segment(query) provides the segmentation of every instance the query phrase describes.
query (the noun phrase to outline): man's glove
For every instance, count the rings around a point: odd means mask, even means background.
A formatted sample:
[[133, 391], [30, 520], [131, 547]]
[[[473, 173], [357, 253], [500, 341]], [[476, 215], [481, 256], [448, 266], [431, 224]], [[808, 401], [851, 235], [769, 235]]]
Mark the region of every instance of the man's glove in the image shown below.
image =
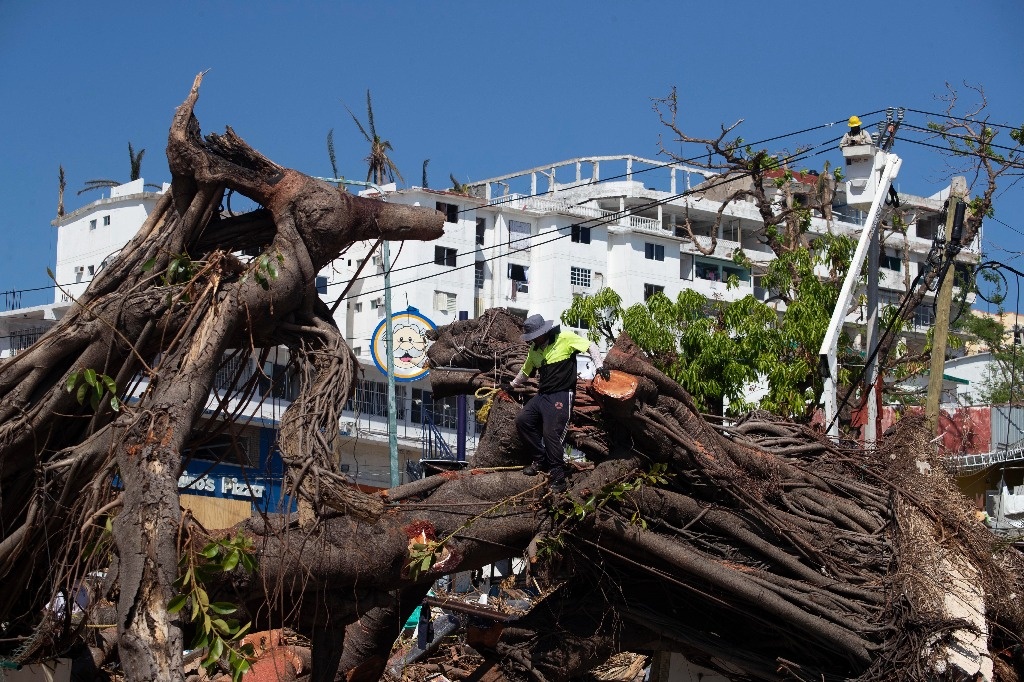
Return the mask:
[[499, 385], [499, 389], [508, 394], [512, 394], [515, 388], [511, 383], [507, 382], [503, 382]]
[[596, 376], [600, 377], [606, 381], [610, 380], [610, 370], [602, 365], [596, 372]]

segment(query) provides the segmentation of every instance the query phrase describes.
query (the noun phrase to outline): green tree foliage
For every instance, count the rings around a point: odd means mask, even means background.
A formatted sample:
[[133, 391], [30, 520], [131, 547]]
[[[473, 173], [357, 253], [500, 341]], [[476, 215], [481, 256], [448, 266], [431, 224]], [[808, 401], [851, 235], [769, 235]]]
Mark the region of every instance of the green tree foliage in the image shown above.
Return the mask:
[[[986, 370], [979, 387], [978, 394], [981, 402], [989, 404], [1021, 404], [1024, 400], [1024, 349], [1018, 343], [1014, 343], [1014, 334], [1008, 332], [998, 319], [992, 317], [972, 314], [965, 315], [959, 327], [984, 348], [991, 352], [993, 361]], [[1000, 306], [999, 311], [1000, 316], [1005, 315], [1005, 311]]]
[[[788, 250], [770, 264], [762, 282], [773, 294], [773, 299], [788, 302], [782, 311], [749, 295], [734, 302], [708, 298], [693, 289], [683, 290], [673, 301], [659, 292], [646, 301], [624, 308], [620, 294], [606, 288], [591, 296], [578, 296], [561, 318], [568, 325], [588, 327], [591, 338], [611, 340], [623, 330], [654, 358], [657, 365], [691, 393], [701, 408], [718, 413], [726, 400], [731, 414], [757, 407], [793, 417], [809, 416], [821, 395], [822, 382], [818, 369], [818, 354], [841, 284], [838, 275], [846, 271], [856, 244], [849, 237], [826, 235], [814, 240], [809, 247]], [[767, 392], [756, 405], [747, 400], [748, 389], [755, 383], [766, 384]], [[840, 351], [849, 353], [849, 339], [844, 337]], [[740, 264], [747, 263], [741, 252], [734, 259]], [[729, 284], [733, 288], [739, 283], [734, 274]], [[840, 381], [848, 380], [848, 370], [843, 370]], [[820, 276], [823, 270], [834, 276]]]

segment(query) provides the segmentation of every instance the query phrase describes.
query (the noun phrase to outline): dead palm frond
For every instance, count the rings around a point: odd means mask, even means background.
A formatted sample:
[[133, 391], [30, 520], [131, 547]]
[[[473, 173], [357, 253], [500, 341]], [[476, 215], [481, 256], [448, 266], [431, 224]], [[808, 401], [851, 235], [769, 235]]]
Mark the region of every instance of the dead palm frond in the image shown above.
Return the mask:
[[392, 182], [397, 178], [404, 183], [404, 178], [388, 154], [394, 149], [389, 141], [381, 139], [375, 128], [370, 89], [367, 92], [367, 121], [369, 133], [352, 111], [345, 104], [345, 107], [360, 131], [371, 146], [369, 155], [364, 159], [368, 164], [368, 171], [366, 180], [378, 184], [383, 184], [386, 180]]

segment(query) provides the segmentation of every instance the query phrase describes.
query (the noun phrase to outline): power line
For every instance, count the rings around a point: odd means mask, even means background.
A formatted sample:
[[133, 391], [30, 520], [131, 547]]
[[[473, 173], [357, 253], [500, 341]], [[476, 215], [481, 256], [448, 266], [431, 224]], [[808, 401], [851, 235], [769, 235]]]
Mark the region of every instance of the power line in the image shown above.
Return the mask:
[[[626, 173], [605, 177], [600, 182], [606, 182], [660, 169], [675, 165], [694, 163], [707, 156], [707, 152], [687, 159], [675, 160]], [[847, 122], [847, 118], [818, 125], [748, 143], [744, 146], [756, 146], [817, 130], [830, 127]], [[459, 210], [458, 214], [483, 208], [498, 206], [507, 202], [495, 201], [480, 206]], [[547, 194], [549, 192], [538, 192], [527, 195], [520, 195], [516, 200], [533, 198]], [[872, 116], [886, 111], [886, 109], [880, 109], [863, 115], [866, 117]]]
[[1024, 232], [1012, 226], [993, 216], [991, 216], [987, 219], [995, 220], [994, 221], [999, 223], [1005, 227], [1018, 234], [1019, 235], [1024, 236]]
[[902, 127], [921, 132], [932, 133], [936, 136], [954, 138], [979, 144], [996, 149], [1001, 149], [1013, 152], [1024, 152], [1021, 146], [1012, 147], [990, 143], [982, 143], [975, 138], [967, 135], [940, 131], [924, 128], [907, 123], [903, 123]]
[[[963, 156], [972, 156], [992, 160], [1004, 164], [1008, 167], [1024, 169], [1024, 162], [1013, 162], [977, 152], [965, 152]], [[938, 149], [946, 152], [953, 153], [949, 148], [925, 142], [907, 138], [903, 138], [903, 141], [911, 144], [915, 144], [927, 147]]]
[[905, 111], [910, 112], [917, 113], [938, 118], [942, 118], [972, 123], [979, 123], [988, 127], [996, 127], [1011, 130], [1017, 130], [1022, 127], [1005, 124], [995, 123], [991, 123], [974, 118], [957, 116], [947, 113], [943, 114], [939, 113], [910, 108], [905, 108]]
[[[701, 186], [662, 199], [656, 200], [601, 218], [589, 219], [534, 235], [526, 236], [507, 242], [510, 244], [552, 234], [568, 228], [568, 233], [558, 235], [546, 240], [483, 259], [476, 259], [464, 265], [448, 268], [442, 273], [435, 273], [397, 284], [392, 284], [392, 289], [432, 279], [442, 275], [475, 266], [479, 262], [488, 262], [571, 236], [571, 227], [597, 227], [615, 222], [624, 217], [635, 215], [637, 211], [650, 209], [696, 193], [705, 191], [750, 176], [752, 171], [744, 171], [737, 174], [724, 177], [720, 182]], [[823, 154], [828, 148], [809, 155], [809, 149], [784, 159], [781, 163], [790, 163]], [[366, 292], [359, 292], [358, 296], [368, 295], [383, 292], [384, 287]], [[402, 268], [407, 269], [431, 264], [433, 260], [421, 263]], [[841, 138], [836, 137], [817, 146], [822, 146], [836, 142]], [[496, 248], [505, 246], [504, 242], [487, 248]], [[380, 277], [379, 273], [363, 277]]]
[[[676, 194], [660, 200], [655, 200], [624, 211], [617, 212], [603, 218], [592, 218], [536, 235], [529, 235], [488, 246], [481, 246], [479, 250], [495, 249], [545, 235], [556, 231], [574, 227], [595, 227], [607, 224], [632, 215], [637, 211], [653, 208], [689, 195], [698, 191], [702, 192], [725, 183], [713, 184], [702, 183], [699, 187]], [[819, 155], [828, 149], [824, 149], [813, 154], [808, 154], [811, 150], [830, 145], [840, 140], [840, 137], [835, 137], [810, 148], [779, 160], [779, 164], [789, 164]], [[434, 261], [426, 261], [397, 268], [391, 268], [390, 274], [420, 267], [430, 264]], [[497, 206], [509, 203], [505, 201], [477, 206], [458, 211], [462, 213]], [[444, 271], [449, 272], [474, 266], [476, 262], [488, 262], [502, 256], [500, 255], [480, 260], [475, 260], [471, 263]], [[379, 273], [359, 276], [347, 282], [355, 282], [380, 277]], [[522, 195], [516, 198], [517, 201], [544, 196], [547, 192], [528, 195]], [[774, 138], [770, 138], [751, 144], [760, 144], [764, 142], [791, 136], [799, 133], [788, 133]], [[730, 182], [739, 178], [749, 176], [749, 171], [739, 175], [731, 176], [724, 182]], [[830, 123], [817, 126], [808, 130], [814, 130], [835, 125], [835, 123]], [[689, 162], [689, 160], [671, 162], [659, 167]], [[362, 295], [370, 293], [377, 293], [383, 289], [366, 292], [361, 292], [356, 295]], [[625, 175], [607, 177], [602, 182], [625, 176]], [[433, 275], [427, 277], [413, 280], [409, 283], [437, 276]], [[528, 246], [512, 252], [517, 253], [530, 248]], [[655, 169], [653, 168], [639, 170], [635, 174]], [[692, 159], [704, 158], [703, 154]], [[471, 255], [464, 253], [455, 257]], [[587, 225], [594, 221], [601, 221]], [[401, 287], [405, 284], [395, 285]], [[543, 241], [540, 245], [547, 243]]]

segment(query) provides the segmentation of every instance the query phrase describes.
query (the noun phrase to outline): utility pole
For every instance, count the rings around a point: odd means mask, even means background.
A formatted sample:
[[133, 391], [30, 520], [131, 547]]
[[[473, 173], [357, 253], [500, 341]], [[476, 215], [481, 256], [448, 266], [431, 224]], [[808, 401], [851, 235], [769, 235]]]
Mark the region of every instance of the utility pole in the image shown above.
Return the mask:
[[936, 317], [933, 329], [933, 333], [928, 391], [925, 413], [933, 433], [937, 429], [946, 349], [955, 272], [953, 260], [960, 249], [959, 241], [966, 207], [963, 200], [967, 193], [966, 178], [958, 175], [951, 180], [950, 191], [946, 212], [946, 220], [944, 230], [945, 250], [942, 267], [942, 277], [936, 301]]
[[[397, 414], [394, 359], [394, 348], [391, 293], [390, 272], [391, 268], [389, 242], [382, 240], [382, 256], [384, 272], [385, 330], [387, 385], [390, 479], [391, 487], [397, 487], [401, 482], [397, 442]], [[343, 178], [330, 178], [316, 177], [315, 179], [371, 188], [378, 193], [382, 201], [386, 201], [386, 194], [382, 188], [374, 182], [350, 180]]]

